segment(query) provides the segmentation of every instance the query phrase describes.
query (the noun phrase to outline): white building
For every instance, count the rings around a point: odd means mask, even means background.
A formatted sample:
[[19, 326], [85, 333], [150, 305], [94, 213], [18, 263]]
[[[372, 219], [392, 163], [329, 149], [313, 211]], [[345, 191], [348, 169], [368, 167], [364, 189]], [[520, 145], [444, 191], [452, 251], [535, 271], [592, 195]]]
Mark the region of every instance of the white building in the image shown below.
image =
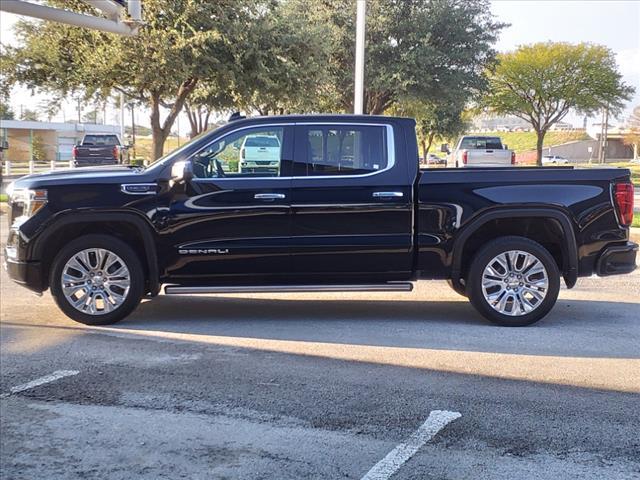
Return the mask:
[[120, 134], [120, 127], [116, 125], [84, 124], [12, 120], [11, 120], [0, 120], [0, 138], [6, 140], [10, 146], [4, 153], [4, 159], [13, 162], [27, 162], [33, 158], [33, 149], [34, 141], [39, 142], [44, 148], [45, 156], [43, 160], [52, 161], [65, 161], [70, 160], [73, 146], [82, 139], [86, 133], [112, 134]]

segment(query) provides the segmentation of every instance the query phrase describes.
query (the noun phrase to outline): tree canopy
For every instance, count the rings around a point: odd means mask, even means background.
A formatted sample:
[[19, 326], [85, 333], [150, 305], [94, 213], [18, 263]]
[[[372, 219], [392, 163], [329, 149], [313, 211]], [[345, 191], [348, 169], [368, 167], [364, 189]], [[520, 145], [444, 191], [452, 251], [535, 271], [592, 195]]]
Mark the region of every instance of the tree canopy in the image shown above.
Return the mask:
[[[82, 93], [87, 99], [105, 98], [117, 91], [125, 93], [127, 101], [148, 106], [153, 137], [152, 158], [158, 158], [178, 114], [186, 106], [193, 134], [205, 129], [211, 111], [248, 110], [263, 114], [293, 112], [352, 111], [353, 95], [355, 1], [348, 0], [144, 0], [144, 24], [137, 37], [126, 37], [47, 22], [20, 21], [15, 31], [20, 46], [2, 48], [6, 84], [18, 83], [59, 96]], [[425, 115], [437, 115], [428, 121], [452, 119], [467, 101], [486, 87], [485, 70], [493, 64], [496, 53], [492, 46], [503, 26], [492, 18], [489, 0], [377, 0], [368, 2], [367, 20], [365, 101], [367, 113], [380, 114], [400, 102], [419, 102]], [[44, 0], [49, 4], [76, 11], [97, 14], [88, 4], [79, 0]], [[444, 105], [451, 100], [456, 107]]]
[[[261, 42], [255, 40], [271, 11], [279, 3], [273, 0], [217, 0], [213, 3], [194, 0], [145, 0], [143, 12], [145, 24], [137, 37], [125, 37], [47, 22], [21, 21], [16, 28], [16, 35], [22, 44], [18, 47], [5, 47], [3, 53], [10, 81], [24, 84], [31, 88], [66, 93], [81, 90], [88, 96], [99, 94], [107, 97], [114, 89], [148, 106], [153, 134], [153, 159], [162, 155], [163, 145], [177, 116], [192, 93], [201, 82], [225, 91], [226, 97], [242, 96], [232, 90], [245, 82], [246, 72], [261, 72], [260, 64], [251, 64], [246, 52], [261, 49]], [[91, 10], [87, 5], [76, 0], [48, 0], [48, 3], [80, 11]], [[162, 120], [161, 107], [166, 108], [168, 113]]]
[[[365, 113], [380, 114], [402, 99], [433, 100], [453, 95], [464, 100], [485, 88], [484, 70], [492, 64], [496, 53], [492, 46], [504, 24], [494, 21], [488, 0], [376, 0], [367, 3], [365, 91]], [[334, 110], [352, 111], [353, 93], [355, 14], [356, 4], [350, 0], [305, 0], [306, 7], [312, 12], [310, 20], [325, 26], [330, 57], [327, 66], [330, 77], [328, 86], [319, 85], [318, 91], [327, 94], [326, 101]]]
[[529, 122], [537, 133], [537, 162], [541, 166], [542, 148], [545, 134], [551, 126], [561, 120], [572, 110], [586, 114], [591, 114], [600, 109], [607, 108], [613, 113], [618, 112], [635, 90], [624, 83], [618, 71], [613, 51], [603, 46], [584, 43], [576, 44], [547, 42], [523, 46], [512, 52], [499, 55], [499, 64], [489, 73], [490, 87], [483, 104], [495, 113], [514, 115]]

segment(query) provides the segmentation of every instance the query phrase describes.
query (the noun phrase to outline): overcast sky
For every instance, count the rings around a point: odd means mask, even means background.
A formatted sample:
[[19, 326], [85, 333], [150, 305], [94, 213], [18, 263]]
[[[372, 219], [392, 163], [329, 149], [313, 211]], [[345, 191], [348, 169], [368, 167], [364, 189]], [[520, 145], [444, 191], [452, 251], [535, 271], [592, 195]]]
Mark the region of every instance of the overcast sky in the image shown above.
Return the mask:
[[[615, 52], [619, 68], [626, 82], [636, 88], [635, 98], [628, 104], [627, 112], [634, 105], [640, 104], [640, 0], [509, 0], [492, 0], [492, 12], [501, 20], [511, 25], [503, 31], [497, 47], [501, 51], [509, 51], [522, 44], [551, 40], [575, 43], [586, 41], [606, 45]], [[15, 41], [10, 29], [18, 17], [4, 12], [0, 12], [0, 41], [7, 44]], [[23, 89], [16, 89], [12, 101], [15, 110], [19, 111], [20, 104], [33, 109], [43, 97], [32, 97], [30, 93]], [[188, 121], [184, 118], [180, 121], [181, 133], [187, 133]], [[73, 105], [68, 105], [66, 109], [66, 118], [74, 118]], [[148, 120], [142, 115], [138, 115], [137, 122], [148, 124]], [[575, 116], [569, 119], [579, 123]]]

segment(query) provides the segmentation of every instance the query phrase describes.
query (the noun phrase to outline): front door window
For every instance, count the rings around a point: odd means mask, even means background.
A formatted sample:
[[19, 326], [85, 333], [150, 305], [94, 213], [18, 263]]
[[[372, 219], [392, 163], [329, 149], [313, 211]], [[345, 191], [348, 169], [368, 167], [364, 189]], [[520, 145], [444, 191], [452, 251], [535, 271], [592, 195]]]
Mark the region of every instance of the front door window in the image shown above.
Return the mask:
[[283, 136], [284, 128], [269, 127], [265, 129], [259, 128], [234, 132], [209, 145], [195, 155], [193, 159], [193, 173], [196, 178], [213, 178], [274, 177], [280, 176], [281, 167]]

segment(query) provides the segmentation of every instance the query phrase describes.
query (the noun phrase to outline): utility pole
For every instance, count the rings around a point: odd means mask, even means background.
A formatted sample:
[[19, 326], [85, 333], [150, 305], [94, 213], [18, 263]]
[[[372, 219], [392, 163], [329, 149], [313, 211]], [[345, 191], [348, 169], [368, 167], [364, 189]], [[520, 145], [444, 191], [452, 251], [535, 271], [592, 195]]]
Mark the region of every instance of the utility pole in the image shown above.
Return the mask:
[[136, 137], [135, 114], [135, 105], [133, 101], [130, 103], [131, 111], [131, 138], [132, 138], [131, 142], [133, 153], [134, 160], [136, 157]]
[[609, 111], [608, 104], [605, 109], [605, 113], [604, 128], [603, 126], [604, 131], [602, 139], [602, 150], [601, 148], [602, 154], [601, 162], [603, 165], [606, 161], [606, 149], [608, 141], [608, 125]]
[[119, 104], [120, 110], [120, 141], [124, 143], [125, 129], [125, 114], [124, 97], [124, 93], [120, 92], [120, 99], [119, 97], [120, 106]]
[[364, 79], [365, 57], [365, 39], [366, 17], [366, 0], [357, 0], [356, 25], [356, 38], [355, 61], [354, 109], [354, 114], [364, 114]]

